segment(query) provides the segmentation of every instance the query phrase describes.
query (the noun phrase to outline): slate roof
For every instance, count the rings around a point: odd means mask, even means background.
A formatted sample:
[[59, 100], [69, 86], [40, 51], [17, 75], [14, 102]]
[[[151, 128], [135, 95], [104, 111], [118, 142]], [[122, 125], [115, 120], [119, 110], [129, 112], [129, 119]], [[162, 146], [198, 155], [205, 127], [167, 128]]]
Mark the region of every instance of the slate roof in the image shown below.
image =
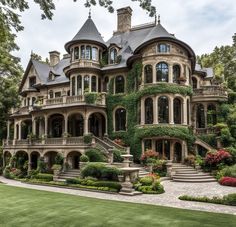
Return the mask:
[[200, 64], [196, 64], [195, 69], [197, 71], [205, 73], [206, 77], [204, 78], [213, 78], [214, 77], [214, 73], [213, 68], [202, 68]]
[[82, 27], [72, 40], [65, 44], [65, 48], [69, 53], [69, 49], [72, 44], [79, 41], [90, 41], [95, 42], [101, 44], [105, 47], [106, 47], [106, 44], [103, 39], [96, 26], [91, 18], [89, 17], [86, 21]]

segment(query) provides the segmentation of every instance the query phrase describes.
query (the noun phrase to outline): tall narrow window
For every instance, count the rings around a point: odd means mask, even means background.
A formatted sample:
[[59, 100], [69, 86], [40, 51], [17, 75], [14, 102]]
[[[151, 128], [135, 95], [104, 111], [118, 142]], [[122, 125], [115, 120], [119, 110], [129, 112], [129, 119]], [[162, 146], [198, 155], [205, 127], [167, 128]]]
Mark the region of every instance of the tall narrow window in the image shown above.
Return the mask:
[[94, 47], [92, 49], [92, 60], [93, 60], [97, 61], [98, 59], [98, 48]]
[[115, 48], [111, 48], [110, 53], [110, 64], [115, 64], [116, 63], [117, 55], [117, 50]]
[[197, 89], [198, 85], [197, 87], [197, 80], [194, 76], [192, 79], [192, 85], [193, 89]]
[[72, 80], [72, 96], [76, 95], [75, 94], [75, 88], [76, 90], [75, 85], [76, 87], [75, 81], [75, 77], [73, 77]]
[[84, 75], [84, 93], [89, 92], [90, 78], [87, 74], [85, 77]]
[[92, 76], [92, 84], [91, 91], [93, 92], [97, 92], [97, 80], [96, 76]]
[[125, 131], [126, 129], [126, 110], [124, 108], [120, 108], [116, 110], [115, 115], [115, 127], [116, 131]]
[[146, 65], [144, 69], [144, 75], [145, 79], [144, 77], [145, 83], [152, 83], [153, 81], [153, 74], [152, 65]]
[[75, 60], [79, 59], [79, 47], [75, 47], [74, 50], [74, 58]]
[[205, 121], [204, 106], [201, 104], [200, 103], [197, 107], [197, 115], [196, 113], [197, 117], [197, 128], [205, 128]]
[[36, 82], [36, 77], [34, 76], [35, 77], [30, 77], [29, 80], [29, 87], [33, 87], [34, 84], [35, 86]]
[[81, 47], [81, 59], [85, 59], [85, 46], [83, 44]]
[[216, 106], [212, 104], [209, 104], [207, 108], [207, 120], [208, 126], [213, 125], [215, 125], [217, 122], [216, 110]]
[[158, 47], [158, 52], [162, 53], [166, 53], [170, 52], [170, 46], [166, 44], [159, 44]]
[[169, 72], [168, 65], [166, 63], [162, 62], [160, 64], [159, 62], [156, 66], [157, 78], [157, 82], [168, 82], [168, 76]]
[[173, 68], [173, 81], [174, 83], [178, 83], [179, 85], [180, 81], [179, 82], [180, 74], [180, 66], [178, 65], [174, 65]]
[[124, 77], [122, 76], [117, 76], [115, 80], [115, 93], [124, 93]]
[[54, 94], [52, 90], [50, 90], [49, 93], [49, 97], [51, 100], [54, 96]]
[[173, 105], [174, 113], [174, 123], [177, 124], [181, 124], [182, 118], [182, 109], [181, 100], [177, 98], [175, 98], [174, 101], [174, 107]]
[[165, 96], [161, 96], [158, 100], [158, 113], [159, 123], [169, 123], [169, 102], [167, 97]]
[[190, 107], [189, 98], [187, 101], [187, 123], [189, 126], [190, 122]]
[[83, 76], [79, 75], [77, 77], [77, 95], [82, 95], [82, 77]]
[[86, 47], [85, 59], [89, 59], [87, 60], [91, 59], [91, 46], [86, 46]]
[[151, 98], [147, 98], [145, 101], [145, 124], [153, 124], [153, 99]]

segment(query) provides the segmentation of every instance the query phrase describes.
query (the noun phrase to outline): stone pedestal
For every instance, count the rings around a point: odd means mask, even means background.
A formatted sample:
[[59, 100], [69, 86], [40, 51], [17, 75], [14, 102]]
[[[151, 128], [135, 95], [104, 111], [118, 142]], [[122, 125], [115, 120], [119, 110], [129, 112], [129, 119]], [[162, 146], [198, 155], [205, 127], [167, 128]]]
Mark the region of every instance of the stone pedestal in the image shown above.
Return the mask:
[[172, 167], [172, 160], [168, 160], [166, 165], [167, 167], [167, 176], [170, 177], [171, 177]]
[[133, 155], [127, 154], [123, 155], [120, 156], [125, 160], [122, 162], [122, 166], [125, 168], [130, 167], [130, 163], [131, 163], [133, 162], [129, 160], [133, 157]]

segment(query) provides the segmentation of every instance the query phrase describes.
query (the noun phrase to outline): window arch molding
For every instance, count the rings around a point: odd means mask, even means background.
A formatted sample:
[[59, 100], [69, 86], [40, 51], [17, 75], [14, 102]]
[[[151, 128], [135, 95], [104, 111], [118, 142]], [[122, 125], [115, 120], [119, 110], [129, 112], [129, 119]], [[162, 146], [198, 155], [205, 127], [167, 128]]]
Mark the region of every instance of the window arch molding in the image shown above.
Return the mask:
[[114, 108], [113, 113], [113, 131], [126, 131], [127, 129], [127, 112], [126, 108], [125, 108], [122, 106], [118, 106]]

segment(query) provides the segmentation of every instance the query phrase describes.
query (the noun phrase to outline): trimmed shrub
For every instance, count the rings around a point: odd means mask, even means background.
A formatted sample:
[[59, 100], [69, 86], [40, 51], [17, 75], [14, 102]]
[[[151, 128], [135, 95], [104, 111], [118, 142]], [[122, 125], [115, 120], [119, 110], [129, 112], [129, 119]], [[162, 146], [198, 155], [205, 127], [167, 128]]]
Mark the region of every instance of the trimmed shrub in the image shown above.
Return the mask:
[[236, 187], [236, 178], [232, 177], [224, 177], [220, 179], [219, 183], [222, 185], [227, 186], [231, 186]]
[[90, 150], [86, 151], [86, 155], [88, 156], [90, 162], [106, 162], [107, 160], [106, 158], [101, 151], [95, 148], [91, 148], [93, 149], [88, 149]]
[[92, 140], [92, 135], [90, 134], [85, 135], [83, 136], [83, 140], [85, 144], [91, 144]]
[[32, 178], [34, 178], [40, 180], [50, 182], [48, 181], [53, 181], [53, 175], [51, 174], [40, 173], [36, 175]]
[[96, 180], [93, 184], [93, 186], [100, 187], [106, 187], [116, 189], [118, 191], [120, 191], [121, 187], [121, 184], [117, 182], [105, 181], [97, 181], [96, 183]]
[[51, 169], [54, 170], [61, 170], [62, 169], [62, 165], [58, 164], [54, 164]]
[[144, 177], [139, 180], [140, 183], [144, 186], [151, 186], [153, 182], [153, 178], [148, 176], [149, 177]]
[[236, 164], [232, 166], [227, 166], [221, 170], [217, 173], [217, 178], [218, 180], [222, 178], [223, 177], [232, 177], [236, 178]]
[[234, 194], [229, 194], [223, 197], [224, 203], [225, 204], [227, 205], [236, 206], [236, 193], [232, 193]]
[[113, 152], [113, 161], [115, 162], [119, 162], [119, 163], [123, 162], [123, 158], [121, 157], [122, 153], [120, 150], [114, 149]]
[[68, 178], [67, 180], [66, 178], [66, 183], [69, 184], [81, 184], [82, 179], [78, 178]]
[[80, 156], [80, 161], [83, 162], [89, 162], [89, 157], [86, 155], [84, 154]]
[[102, 179], [109, 180], [117, 181], [118, 180], [118, 176], [120, 172], [117, 168], [111, 167], [106, 167], [104, 164], [100, 163], [89, 163], [82, 171], [81, 173], [83, 177], [83, 178], [88, 177], [94, 177], [98, 179]]
[[44, 161], [44, 158], [42, 157], [40, 157], [38, 161], [37, 166], [38, 166], [37, 169], [39, 172], [40, 173], [45, 173], [47, 171], [46, 164]]
[[64, 158], [63, 157], [62, 155], [58, 153], [55, 158], [55, 164], [60, 165], [64, 164], [63, 163]]
[[6, 166], [3, 172], [3, 176], [8, 179], [11, 179], [12, 177], [10, 173], [11, 168], [9, 167], [11, 166]]

